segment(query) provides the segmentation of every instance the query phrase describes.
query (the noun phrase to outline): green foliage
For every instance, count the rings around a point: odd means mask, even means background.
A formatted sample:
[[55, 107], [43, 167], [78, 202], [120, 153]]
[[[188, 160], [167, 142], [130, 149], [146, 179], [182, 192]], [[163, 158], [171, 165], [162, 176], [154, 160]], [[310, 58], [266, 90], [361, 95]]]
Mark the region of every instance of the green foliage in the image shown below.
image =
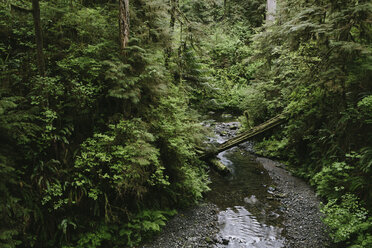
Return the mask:
[[252, 82], [254, 72], [259, 64], [248, 60], [252, 53], [252, 49], [249, 44], [249, 39], [251, 36], [251, 29], [242, 23], [236, 23], [233, 27], [227, 26], [216, 26], [209, 35], [208, 42], [204, 45], [208, 51], [208, 57], [204, 57], [204, 63], [207, 63], [210, 70], [208, 71], [209, 79], [208, 85], [209, 90], [205, 92], [203, 101], [208, 101], [207, 106], [213, 110], [229, 109], [234, 111], [243, 112], [251, 102], [247, 97], [248, 96], [255, 98], [256, 96], [250, 87], [246, 87]]
[[90, 138], [83, 143], [81, 153], [75, 160], [75, 168], [78, 172], [75, 177], [72, 186], [79, 188], [87, 192], [89, 198], [96, 200], [99, 198], [104, 198], [104, 195], [107, 190], [116, 190], [118, 195], [123, 195], [129, 193], [140, 199], [146, 191], [149, 185], [153, 186], [158, 184], [165, 185], [169, 184], [168, 180], [163, 174], [164, 167], [160, 166], [158, 150], [151, 144], [154, 140], [154, 136], [146, 131], [145, 123], [138, 119], [128, 121], [122, 121], [116, 125], [111, 125], [109, 133], [103, 134], [95, 134], [93, 138]]
[[263, 23], [266, 9], [266, 0], [253, 0], [249, 1], [235, 0], [227, 1], [228, 7], [227, 13], [228, 19], [233, 25], [238, 22], [243, 22], [244, 26], [252, 28], [260, 27]]
[[200, 124], [196, 124], [195, 114], [188, 114], [187, 105], [186, 101], [177, 97], [183, 91], [177, 87], [171, 87], [169, 90], [170, 95], [162, 99], [159, 105], [153, 108], [151, 112], [159, 121], [154, 124], [154, 129], [158, 138], [161, 143], [161, 153], [166, 154], [170, 157], [165, 159], [170, 166], [166, 168], [170, 176], [175, 179], [177, 191], [183, 192], [183, 194], [173, 195], [174, 199], [179, 199], [176, 201], [181, 201], [183, 205], [188, 205], [201, 198], [203, 192], [209, 190], [207, 185], [209, 181], [208, 177], [204, 170], [205, 166], [199, 159], [195, 149], [202, 146], [203, 136], [204, 133]]
[[265, 138], [261, 141], [255, 146], [255, 149], [257, 149], [257, 154], [268, 157], [279, 158], [282, 156], [282, 153], [285, 149], [288, 144], [288, 139], [284, 138], [279, 139], [279, 140], [272, 136], [268, 139]]
[[[265, 138], [256, 144], [256, 149], [262, 154], [287, 160], [296, 174], [308, 179], [316, 188], [319, 195], [330, 204], [326, 207], [326, 222], [332, 228], [334, 241], [339, 242], [341, 247], [370, 247], [370, 220], [367, 215], [372, 210], [371, 179], [371, 106], [371, 55], [372, 27], [370, 23], [372, 5], [367, 1], [314, 1], [290, 0], [288, 1], [277, 1], [278, 9], [275, 21], [267, 23], [253, 35], [249, 61], [255, 65], [249, 84], [234, 91], [232, 99], [237, 99], [245, 109], [244, 115], [245, 127], [250, 128], [280, 113], [286, 114], [287, 120], [286, 124], [268, 133], [272, 137]], [[359, 207], [359, 200], [366, 209]]]
[[[195, 146], [203, 144], [203, 132], [193, 112], [189, 108], [191, 86], [201, 87], [205, 73], [189, 43], [181, 56], [188, 63], [174, 63], [175, 67], [166, 67], [164, 59], [165, 55], [164, 46], [173, 46], [168, 28], [169, 16], [165, 3], [158, 1], [132, 1], [130, 7], [131, 20], [130, 41], [126, 50], [121, 52], [118, 40], [118, 6], [107, 1], [40, 1], [46, 68], [46, 77], [37, 76], [33, 20], [32, 15], [10, 6], [10, 2], [19, 7], [31, 9], [30, 5], [23, 1], [5, 1], [0, 4], [0, 64], [1, 68], [0, 105], [0, 176], [5, 179], [0, 181], [0, 247], [119, 247], [136, 245], [158, 231], [173, 212], [158, 210], [192, 204], [201, 198], [203, 192], [208, 189], [208, 179], [203, 162], [198, 159]], [[189, 79], [179, 81], [175, 77], [181, 66]]]
[[152, 236], [160, 231], [161, 227], [165, 226], [166, 222], [170, 217], [175, 215], [178, 211], [174, 210], [157, 210], [147, 209], [141, 211], [124, 224], [114, 224], [100, 223], [93, 231], [80, 234], [75, 244], [65, 245], [61, 247], [68, 248], [83, 248], [87, 247], [92, 248], [96, 248], [106, 246], [115, 247], [122, 247], [124, 243], [128, 247], [134, 247], [140, 245], [141, 242], [152, 237]]
[[350, 182], [350, 172], [352, 171], [353, 167], [349, 165], [344, 162], [334, 162], [330, 166], [326, 166], [322, 167], [322, 170], [313, 177], [313, 181], [317, 188], [317, 192], [319, 195], [333, 199], [339, 198], [343, 194], [345, 193], [345, 189]]
[[361, 168], [364, 173], [371, 173], [372, 169], [372, 147], [364, 147], [366, 148], [361, 149], [361, 158], [360, 162]]
[[160, 210], [144, 210], [136, 215], [130, 222], [124, 225], [120, 228], [119, 235], [126, 238], [128, 246], [135, 246], [139, 244], [144, 238], [148, 238], [160, 231], [161, 227], [165, 226], [167, 219], [177, 213], [177, 211], [173, 210], [164, 211]]
[[13, 248], [22, 243], [18, 237], [19, 231], [17, 227], [21, 222], [23, 218], [27, 216], [27, 211], [24, 207], [19, 204], [20, 199], [14, 196], [12, 190], [11, 192], [11, 187], [18, 187], [16, 181], [18, 173], [13, 168], [11, 161], [6, 161], [9, 160], [0, 153], [0, 176], [3, 178], [0, 183], [0, 219], [2, 220], [0, 226], [0, 246], [2, 247]]
[[[366, 209], [361, 206], [356, 196], [351, 194], [345, 194], [340, 198], [340, 202], [338, 204], [336, 199], [330, 201], [322, 208], [322, 212], [326, 214], [324, 221], [331, 229], [331, 237], [336, 244], [342, 242], [347, 244], [347, 247], [368, 247], [372, 244], [371, 241], [371, 236], [370, 232], [372, 227], [372, 218], [368, 217], [368, 213]], [[355, 243], [351, 245], [350, 241], [354, 235], [358, 236]]]
[[101, 225], [98, 229], [93, 232], [89, 233], [86, 233], [78, 240], [76, 248], [85, 248], [85, 247], [89, 248], [93, 248], [102, 247], [102, 244], [106, 241], [108, 241], [112, 239], [112, 235], [111, 234], [108, 226], [106, 225]]
[[359, 108], [361, 113], [364, 118], [362, 119], [364, 119], [366, 123], [371, 124], [372, 122], [372, 95], [371, 95], [364, 97], [362, 100], [357, 103], [358, 108]]

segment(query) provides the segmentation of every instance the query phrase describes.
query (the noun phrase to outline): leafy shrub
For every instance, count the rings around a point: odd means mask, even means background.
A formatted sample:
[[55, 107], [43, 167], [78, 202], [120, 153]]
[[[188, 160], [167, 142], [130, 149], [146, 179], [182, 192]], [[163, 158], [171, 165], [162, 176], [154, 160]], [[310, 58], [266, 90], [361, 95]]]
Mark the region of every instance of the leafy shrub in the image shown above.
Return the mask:
[[[326, 214], [324, 221], [330, 228], [331, 232], [330, 235], [334, 242], [337, 243], [343, 242], [349, 245], [347, 247], [363, 247], [368, 248], [372, 243], [372, 238], [370, 232], [372, 229], [372, 217], [368, 218], [368, 213], [366, 209], [361, 206], [357, 197], [354, 195], [347, 193], [341, 197], [339, 202], [337, 199], [330, 200], [322, 209], [322, 212]], [[353, 236], [359, 236], [355, 241], [351, 242]]]
[[313, 181], [315, 184], [317, 189], [317, 193], [322, 196], [332, 199], [338, 198], [340, 196], [346, 191], [346, 187], [350, 179], [350, 172], [352, 171], [353, 167], [349, 165], [344, 162], [335, 162], [328, 166], [323, 166], [321, 171], [313, 177]]
[[[6, 0], [0, 3], [0, 62], [1, 66], [0, 107], [0, 175], [3, 179], [0, 183], [0, 246], [53, 247], [65, 245], [72, 247], [114, 247], [120, 245], [135, 244], [163, 226], [168, 212], [157, 212], [156, 208], [173, 208], [177, 206], [191, 204], [198, 200], [207, 189], [208, 179], [203, 162], [199, 160], [195, 147], [202, 143], [202, 130], [189, 106], [190, 99], [185, 82], [199, 87], [203, 81], [204, 69], [191, 45], [180, 57], [189, 60], [187, 65], [182, 64], [187, 80], [173, 84], [172, 71], [164, 64], [164, 46], [173, 46], [165, 22], [169, 21], [166, 3], [154, 0], [132, 2], [131, 7], [131, 38], [125, 53], [119, 49], [118, 34], [118, 6], [97, 1], [40, 1], [40, 9], [46, 67], [46, 76], [36, 76], [34, 30], [32, 15], [9, 5], [31, 9], [31, 2]], [[131, 235], [119, 234], [119, 229], [132, 231]]]
[[279, 158], [282, 156], [282, 153], [287, 145], [288, 145], [288, 140], [287, 138], [279, 139], [275, 139], [273, 136], [268, 139], [265, 138], [261, 141], [256, 144], [255, 147], [257, 154], [259, 154], [263, 156]]
[[201, 125], [196, 122], [195, 113], [190, 113], [184, 98], [177, 97], [180, 93], [182, 89], [174, 86], [169, 87], [169, 95], [161, 99], [159, 105], [152, 109], [151, 113], [158, 121], [153, 123], [154, 134], [156, 135], [160, 144], [160, 150], [162, 154], [167, 154], [168, 158], [163, 158], [167, 173], [174, 184], [174, 192], [180, 192], [172, 197], [183, 205], [188, 205], [193, 203], [201, 198], [203, 192], [209, 190], [208, 186], [209, 180], [205, 170], [205, 166], [204, 162], [200, 161], [195, 149], [202, 146], [204, 138], [203, 133], [205, 133]]
[[159, 210], [144, 210], [139, 213], [129, 222], [125, 224], [120, 228], [119, 235], [126, 238], [126, 243], [130, 246], [134, 246], [138, 244], [145, 239], [147, 239], [156, 233], [160, 231], [163, 226], [165, 226], [167, 219], [178, 212], [174, 210], [165, 210], [167, 211]]
[[62, 248], [89, 248], [110, 247], [117, 248], [125, 246], [126, 247], [133, 247], [137, 246], [142, 242], [148, 239], [160, 231], [163, 226], [165, 226], [166, 222], [170, 217], [175, 215], [178, 211], [174, 210], [160, 210], [146, 209], [141, 211], [128, 221], [122, 224], [96, 223], [91, 223], [93, 227], [93, 231], [80, 233], [78, 238], [74, 244], [63, 245]]
[[360, 111], [365, 119], [366, 123], [372, 124], [372, 95], [370, 95], [365, 97], [360, 101], [359, 101], [357, 105], [360, 110]]
[[116, 190], [119, 195], [127, 194], [131, 194], [140, 199], [147, 190], [147, 187], [159, 184], [164, 185], [168, 185], [169, 183], [163, 173], [164, 167], [161, 166], [159, 160], [159, 151], [151, 144], [154, 140], [154, 136], [146, 130], [146, 124], [139, 119], [134, 119], [130, 121], [122, 121], [115, 125], [110, 125], [110, 131], [105, 134], [96, 134], [83, 143], [81, 153], [77, 158], [75, 162], [75, 166], [77, 173], [72, 185], [83, 189], [87, 192], [89, 197], [95, 200], [100, 197], [107, 191], [107, 187], [113, 190]]

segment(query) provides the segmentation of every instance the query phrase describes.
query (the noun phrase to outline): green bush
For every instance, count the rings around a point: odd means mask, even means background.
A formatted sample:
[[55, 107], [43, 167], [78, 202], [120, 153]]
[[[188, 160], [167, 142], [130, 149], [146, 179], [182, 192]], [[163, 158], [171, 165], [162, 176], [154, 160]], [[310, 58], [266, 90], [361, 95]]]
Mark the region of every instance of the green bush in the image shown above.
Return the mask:
[[335, 199], [339, 197], [345, 193], [350, 180], [350, 173], [353, 169], [353, 167], [349, 165], [345, 162], [335, 162], [328, 166], [323, 166], [321, 171], [314, 176], [312, 180], [316, 186], [317, 192], [320, 195], [331, 199]]
[[368, 212], [359, 202], [358, 198], [354, 195], [347, 193], [341, 197], [340, 200], [335, 199], [331, 200], [322, 208], [322, 212], [326, 214], [324, 221], [330, 228], [331, 232], [330, 235], [334, 242], [347, 244], [347, 247], [361, 247], [366, 248], [372, 246], [372, 237], [371, 233], [372, 227], [372, 218], [368, 216]]
[[[125, 246], [137, 244], [159, 229], [170, 214], [159, 210], [192, 204], [201, 198], [209, 183], [204, 164], [196, 153], [196, 147], [202, 144], [203, 132], [193, 112], [189, 110], [190, 95], [186, 88], [200, 85], [203, 81], [203, 64], [199, 63], [193, 47], [188, 43], [188, 50], [179, 57], [189, 60], [187, 65], [180, 63], [174, 67], [183, 66], [189, 79], [181, 82], [172, 77], [175, 72], [164, 64], [165, 46], [172, 46], [172, 38], [168, 29], [169, 15], [165, 3], [153, 0], [131, 2], [131, 20], [130, 41], [125, 51], [121, 51], [118, 40], [118, 6], [104, 1], [40, 1], [40, 9], [46, 67], [46, 76], [38, 76], [36, 61], [33, 15], [11, 5], [31, 9], [31, 2], [17, 1], [7, 1], [0, 3], [0, 63], [1, 67], [0, 106], [0, 176], [5, 179], [0, 181], [0, 247], [54, 247], [64, 245], [68, 247], [114, 247], [120, 244]], [[119, 234], [120, 229], [133, 231], [131, 235]], [[123, 226], [130, 223], [134, 226]]]

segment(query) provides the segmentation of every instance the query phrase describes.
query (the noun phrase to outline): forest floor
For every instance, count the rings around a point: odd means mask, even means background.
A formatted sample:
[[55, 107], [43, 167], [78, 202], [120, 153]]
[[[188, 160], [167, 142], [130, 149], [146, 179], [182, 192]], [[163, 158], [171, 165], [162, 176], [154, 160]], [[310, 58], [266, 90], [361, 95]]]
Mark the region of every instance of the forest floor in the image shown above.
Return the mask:
[[[302, 179], [292, 176], [281, 164], [266, 158], [257, 157], [257, 161], [263, 165], [275, 183], [275, 190], [273, 196], [280, 200], [284, 224], [283, 236], [285, 237], [285, 247], [292, 248], [322, 248], [330, 246], [330, 239], [327, 233], [326, 226], [322, 223], [321, 218], [322, 214], [319, 209], [320, 200], [315, 194], [314, 190]], [[169, 248], [182, 247], [186, 248], [209, 247], [228, 247], [228, 240], [225, 244], [218, 235], [219, 231], [218, 216], [219, 211], [218, 207], [211, 203], [207, 202], [203, 202], [198, 205], [186, 210], [180, 211], [178, 215], [171, 219], [161, 233], [150, 242], [142, 246], [144, 248]], [[250, 149], [241, 145], [240, 147], [245, 150]], [[225, 130], [229, 133], [229, 128]]]

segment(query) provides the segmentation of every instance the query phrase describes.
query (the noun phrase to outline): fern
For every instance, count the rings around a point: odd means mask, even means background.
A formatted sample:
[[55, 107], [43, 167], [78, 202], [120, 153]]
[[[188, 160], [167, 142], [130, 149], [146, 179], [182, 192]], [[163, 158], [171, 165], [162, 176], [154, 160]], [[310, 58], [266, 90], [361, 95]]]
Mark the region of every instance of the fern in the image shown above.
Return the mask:
[[361, 157], [360, 161], [361, 169], [364, 173], [371, 173], [372, 171], [372, 147], [366, 147], [362, 149], [361, 150]]
[[147, 238], [151, 237], [156, 233], [160, 231], [163, 226], [165, 226], [166, 222], [168, 218], [176, 214], [178, 212], [174, 210], [155, 210], [147, 209], [138, 213], [129, 223], [122, 226], [120, 230], [120, 236], [126, 236], [128, 245], [133, 246], [138, 245], [142, 241], [142, 237]]

